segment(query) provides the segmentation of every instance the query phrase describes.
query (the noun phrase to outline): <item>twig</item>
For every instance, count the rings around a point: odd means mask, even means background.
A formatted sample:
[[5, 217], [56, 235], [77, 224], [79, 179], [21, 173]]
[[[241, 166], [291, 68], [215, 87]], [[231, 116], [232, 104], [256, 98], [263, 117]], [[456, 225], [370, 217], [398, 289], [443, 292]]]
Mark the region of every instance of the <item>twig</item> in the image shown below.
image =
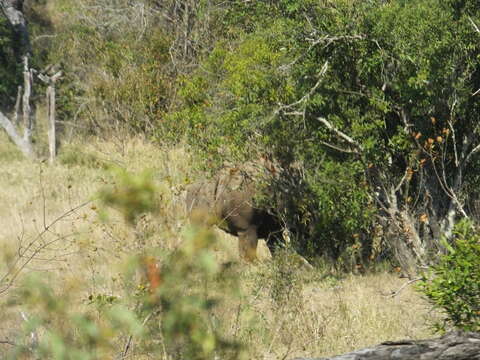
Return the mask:
[[[56, 218], [48, 224], [46, 224], [44, 229], [29, 243], [23, 251], [19, 251], [18, 257], [9, 268], [4, 275], [0, 277], [0, 285], [4, 284], [0, 289], [0, 295], [6, 292], [13, 284], [15, 280], [25, 267], [43, 250], [54, 243], [62, 239], [62, 237], [54, 239], [54, 240], [47, 242], [36, 248], [33, 247], [52, 228], [55, 224], [74, 213], [87, 205], [93, 201], [89, 200], [81, 204], [68, 210]], [[32, 252], [22, 263], [23, 256], [30, 251]], [[17, 263], [20, 266], [17, 268]]]
[[337, 151], [345, 153], [349, 153], [358, 154], [358, 152], [354, 150], [341, 148], [341, 147], [334, 145], [324, 141], [320, 140], [319, 143]]
[[478, 26], [476, 24], [472, 19], [470, 16], [468, 18], [470, 22], [474, 28], [476, 32], [480, 34], [480, 30]]
[[[322, 117], [318, 117], [317, 120], [324, 124], [327, 128], [335, 133], [341, 138], [345, 140], [350, 144], [354, 146], [354, 147], [361, 152], [363, 151], [363, 147], [359, 144], [353, 139], [340, 130], [335, 127], [326, 119]], [[355, 152], [359, 154], [359, 152], [357, 151]]]
[[470, 151], [470, 152], [463, 161], [463, 162], [465, 165], [470, 161], [471, 157], [479, 151], [480, 151], [480, 145], [477, 145], [475, 148]]
[[393, 298], [399, 294], [403, 289], [415, 282], [422, 280], [422, 278], [417, 278], [410, 280], [402, 285], [397, 291], [394, 291], [390, 294], [386, 296], [392, 298]]
[[[314, 86], [303, 96], [298, 100], [290, 104], [281, 106], [276, 112], [277, 113], [283, 112], [284, 110], [293, 108], [294, 107], [303, 103], [309, 99], [320, 85], [328, 69], [328, 59], [323, 65], [318, 75], [318, 79]], [[295, 115], [300, 115], [296, 113]]]
[[[133, 340], [133, 335], [129, 335], [128, 339], [122, 352], [120, 359], [125, 359], [130, 348]], [[146, 317], [142, 323], [142, 326], [146, 326], [145, 325], [149, 320], [156, 312], [154, 311], [150, 313], [146, 316]]]

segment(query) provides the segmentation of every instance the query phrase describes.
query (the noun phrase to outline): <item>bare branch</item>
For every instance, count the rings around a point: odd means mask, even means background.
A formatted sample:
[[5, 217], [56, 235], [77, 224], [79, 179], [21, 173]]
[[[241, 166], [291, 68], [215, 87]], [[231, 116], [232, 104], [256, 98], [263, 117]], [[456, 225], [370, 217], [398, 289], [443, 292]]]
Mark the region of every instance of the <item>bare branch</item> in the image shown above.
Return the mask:
[[465, 165], [471, 160], [472, 156], [476, 154], [476, 153], [480, 151], [480, 144], [478, 145], [472, 149], [472, 150], [466, 157], [463, 162], [463, 165]]
[[474, 28], [476, 32], [480, 34], [480, 30], [478, 26], [476, 24], [472, 19], [470, 16], [468, 18], [470, 22]]
[[[290, 104], [281, 106], [279, 109], [277, 109], [275, 113], [279, 113], [284, 111], [285, 110], [293, 108], [304, 103], [309, 100], [310, 97], [314, 94], [316, 90], [320, 85], [326, 72], [328, 69], [328, 59], [323, 65], [318, 75], [318, 79], [314, 86], [308, 91], [308, 93], [303, 96], [298, 100]], [[304, 114], [304, 112], [300, 113], [295, 113], [295, 115]]]
[[408, 176], [409, 171], [411, 171], [411, 170], [408, 166], [405, 170], [404, 174], [397, 186], [395, 187], [394, 192], [397, 193], [400, 189], [401, 187], [404, 183]]
[[[326, 45], [324, 46], [328, 46], [332, 43], [338, 41], [343, 41], [348, 40], [346, 41], [357, 40], [362, 40], [366, 39], [366, 35], [362, 34], [355, 34], [353, 35], [340, 35], [334, 36], [330, 35], [326, 35], [319, 38], [307, 38], [306, 40], [311, 42], [312, 46], [312, 47], [316, 45], [321, 43], [325, 43]], [[314, 33], [316, 32], [315, 30]]]
[[20, 107], [22, 96], [22, 86], [18, 86], [17, 91], [17, 95], [14, 109], [13, 120], [13, 124], [15, 125], [19, 125], [19, 120], [18, 116], [20, 111]]
[[454, 149], [455, 162], [455, 166], [458, 167], [459, 165], [458, 153], [457, 149], [456, 140], [456, 135], [455, 130], [450, 120], [448, 122], [449, 127], [452, 132], [452, 136]]
[[352, 145], [358, 150], [363, 153], [363, 147], [359, 144], [353, 139], [332, 125], [329, 121], [322, 117], [318, 117], [317, 120], [318, 120], [328, 128], [328, 129], [332, 131], [338, 136]]
[[10, 138], [21, 151], [25, 156], [30, 158], [33, 157], [33, 150], [30, 143], [20, 136], [12, 122], [0, 111], [0, 124], [4, 129], [7, 133]]
[[324, 141], [320, 141], [320, 143], [328, 147], [340, 152], [354, 154], [359, 154], [357, 151], [349, 149], [345, 149], [335, 145], [328, 143]]
[[[43, 238], [45, 234], [49, 233], [53, 226], [62, 220], [76, 213], [80, 209], [86, 206], [92, 202], [92, 200], [88, 200], [66, 211], [44, 226], [44, 229], [32, 239], [24, 249], [20, 249], [16, 260], [12, 263], [4, 274], [0, 278], [0, 295], [4, 294], [14, 283], [14, 282], [21, 272], [43, 251], [53, 244], [65, 238], [65, 236], [56, 238], [52, 240], [38, 244]], [[38, 245], [38, 247], [34, 246]]]
[[412, 284], [418, 281], [422, 280], [422, 278], [416, 278], [411, 280], [410, 280], [403, 284], [398, 290], [390, 292], [392, 293], [387, 296], [392, 298], [398, 295], [403, 289]]

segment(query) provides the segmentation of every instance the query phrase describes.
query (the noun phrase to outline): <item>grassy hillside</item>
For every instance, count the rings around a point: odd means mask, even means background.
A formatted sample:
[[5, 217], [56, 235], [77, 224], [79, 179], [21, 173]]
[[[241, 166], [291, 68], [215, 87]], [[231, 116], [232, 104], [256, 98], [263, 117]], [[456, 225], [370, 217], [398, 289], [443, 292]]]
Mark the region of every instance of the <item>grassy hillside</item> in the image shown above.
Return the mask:
[[[24, 328], [28, 323], [22, 319], [21, 311], [31, 319], [48, 313], [49, 320], [38, 325], [34, 333], [42, 340], [48, 332], [71, 333], [71, 337], [63, 337], [63, 344], [88, 350], [92, 358], [112, 358], [122, 352], [128, 340], [128, 332], [117, 334], [110, 329], [109, 346], [100, 342], [78, 345], [83, 329], [81, 323], [68, 322], [79, 314], [88, 314], [88, 320], [105, 330], [107, 321], [103, 311], [110, 306], [108, 296], [131, 310], [138, 307], [138, 297], [129, 297], [129, 292], [138, 292], [143, 278], [137, 273], [129, 283], [127, 274], [133, 258], [145, 253], [159, 254], [162, 259], [178, 252], [188, 233], [183, 198], [184, 185], [203, 175], [194, 170], [192, 158], [187, 147], [158, 148], [138, 139], [129, 139], [119, 143], [92, 140], [64, 145], [59, 162], [53, 166], [22, 160], [2, 137], [0, 168], [0, 244], [3, 258], [0, 264], [0, 277], [10, 269], [20, 270], [7, 289], [8, 279], [3, 278], [0, 285], [4, 290], [0, 297], [1, 321], [0, 340], [29, 344], [29, 332]], [[383, 272], [360, 275], [344, 275], [333, 272], [326, 266], [311, 270], [294, 267], [287, 252], [272, 260], [264, 243], [259, 249], [261, 261], [255, 264], [239, 263], [235, 239], [216, 229], [215, 234], [220, 241], [213, 246], [214, 259], [221, 264], [231, 263], [232, 272], [219, 273], [238, 279], [239, 294], [232, 289], [222, 290], [215, 280], [204, 284], [198, 277], [192, 280], [191, 286], [219, 299], [219, 303], [209, 310], [210, 328], [243, 345], [240, 358], [288, 359], [297, 356], [322, 356], [340, 353], [386, 340], [427, 337], [431, 334], [425, 324], [425, 318], [430, 316], [425, 303], [411, 287], [407, 287], [395, 297], [388, 296], [407, 282], [394, 273]], [[121, 186], [113, 171], [116, 167], [138, 175], [148, 170], [155, 187], [155, 197], [159, 205], [157, 214], [146, 214], [133, 226], [126, 222], [118, 210], [105, 207], [98, 199], [99, 190]], [[143, 339], [134, 337], [128, 352], [129, 359], [161, 358], [166, 360], [178, 358], [160, 333], [151, 332]], [[49, 290], [36, 297], [31, 294], [25, 295], [20, 285], [33, 273], [37, 273]], [[12, 353], [14, 346], [2, 342], [0, 353]], [[46, 294], [52, 294], [52, 303], [45, 303]], [[160, 318], [144, 322], [153, 327]], [[24, 358], [32, 358], [32, 353], [25, 349]], [[17, 254], [30, 246], [20, 259]], [[191, 261], [202, 261], [194, 254]], [[190, 287], [185, 294], [197, 290]]]

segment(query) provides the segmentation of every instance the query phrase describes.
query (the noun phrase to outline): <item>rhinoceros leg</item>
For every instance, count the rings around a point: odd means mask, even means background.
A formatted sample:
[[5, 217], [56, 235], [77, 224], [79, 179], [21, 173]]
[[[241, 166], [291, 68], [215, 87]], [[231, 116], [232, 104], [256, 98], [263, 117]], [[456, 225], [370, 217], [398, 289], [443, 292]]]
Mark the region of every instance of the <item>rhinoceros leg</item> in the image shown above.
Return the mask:
[[239, 245], [239, 249], [240, 257], [250, 262], [256, 260], [256, 254], [258, 239], [256, 226], [251, 226], [246, 230], [238, 232]]

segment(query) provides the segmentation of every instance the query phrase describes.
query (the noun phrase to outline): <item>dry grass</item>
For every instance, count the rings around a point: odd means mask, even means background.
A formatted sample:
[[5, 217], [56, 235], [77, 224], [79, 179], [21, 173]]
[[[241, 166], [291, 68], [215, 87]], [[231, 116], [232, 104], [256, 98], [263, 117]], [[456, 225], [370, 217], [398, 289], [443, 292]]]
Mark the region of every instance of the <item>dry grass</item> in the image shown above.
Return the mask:
[[[85, 298], [90, 294], [116, 294], [120, 292], [121, 264], [132, 254], [141, 252], [145, 248], [160, 248], [168, 251], [178, 246], [186, 219], [181, 192], [184, 185], [196, 176], [192, 168], [192, 158], [184, 148], [160, 149], [140, 140], [125, 140], [122, 144], [91, 141], [65, 145], [58, 163], [52, 166], [22, 160], [4, 138], [0, 138], [0, 203], [5, 204], [0, 209], [0, 246], [4, 260], [0, 265], [0, 277], [4, 274], [15, 255], [21, 240], [24, 246], [35, 239], [40, 245], [55, 240], [51, 245], [44, 247], [38, 258], [22, 270], [21, 276], [33, 270], [40, 271], [51, 279], [54, 288], [60, 292], [71, 292], [78, 301], [77, 309], [85, 307]], [[430, 316], [425, 303], [411, 287], [406, 287], [396, 298], [387, 296], [406, 282], [394, 274], [384, 273], [338, 278], [327, 276], [321, 270], [309, 271], [291, 268], [287, 258], [271, 259], [263, 243], [259, 250], [262, 261], [255, 265], [240, 264], [239, 276], [243, 291], [241, 301], [233, 301], [222, 306], [215, 313], [221, 330], [246, 344], [248, 358], [285, 359], [301, 356], [322, 356], [341, 353], [387, 340], [427, 337], [431, 335], [425, 324], [425, 317]], [[113, 186], [114, 179], [107, 168], [112, 166], [123, 168], [131, 172], [151, 171], [158, 190], [158, 199], [161, 205], [160, 214], [145, 217], [133, 231], [114, 210], [110, 210], [109, 222], [99, 222], [100, 206], [94, 196], [102, 187]], [[0, 296], [1, 318], [0, 340], [14, 337], [21, 323], [18, 314], [18, 307], [6, 307], [5, 302], [12, 290]], [[219, 261], [237, 260], [236, 239], [217, 231], [221, 243], [216, 254]], [[91, 202], [62, 218], [69, 210], [86, 201]], [[45, 232], [43, 227], [60, 218]], [[14, 286], [20, 283], [20, 278], [14, 281]]]

